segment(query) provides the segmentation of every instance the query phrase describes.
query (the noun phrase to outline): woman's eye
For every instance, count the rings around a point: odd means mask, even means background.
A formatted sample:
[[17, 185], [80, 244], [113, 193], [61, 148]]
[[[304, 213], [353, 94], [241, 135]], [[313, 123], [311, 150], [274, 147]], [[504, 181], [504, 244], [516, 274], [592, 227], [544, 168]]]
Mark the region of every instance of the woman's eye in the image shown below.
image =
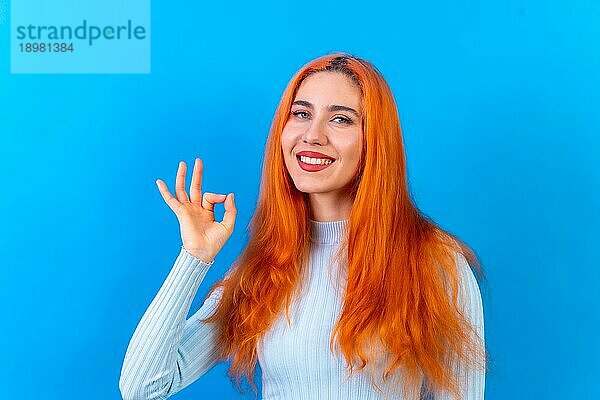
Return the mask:
[[345, 117], [339, 116], [338, 116], [334, 118], [334, 120], [337, 119], [341, 119], [341, 123], [346, 124], [351, 124], [352, 122], [351, 120]]
[[301, 117], [299, 116], [302, 114], [308, 115], [308, 113], [304, 111], [295, 111], [297, 112], [293, 112], [291, 113], [295, 116], [298, 116], [302, 119], [304, 119], [304, 117]]

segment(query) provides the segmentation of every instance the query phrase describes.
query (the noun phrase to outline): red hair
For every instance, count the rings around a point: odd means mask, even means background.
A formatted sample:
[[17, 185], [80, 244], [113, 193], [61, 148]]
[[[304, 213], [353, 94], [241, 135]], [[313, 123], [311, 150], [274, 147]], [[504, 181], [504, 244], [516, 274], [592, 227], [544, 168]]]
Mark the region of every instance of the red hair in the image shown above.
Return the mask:
[[322, 71], [344, 73], [361, 89], [363, 113], [363, 147], [358, 169], [352, 183], [353, 204], [346, 233], [335, 259], [345, 258], [347, 282], [341, 313], [332, 333], [330, 347], [341, 350], [352, 374], [358, 360], [358, 371], [377, 362], [378, 355], [386, 354], [390, 364], [380, 373], [385, 382], [395, 373], [405, 398], [418, 398], [422, 383], [429, 394], [441, 389], [449, 390], [459, 400], [459, 377], [453, 375], [452, 365], [459, 360], [474, 368], [486, 368], [487, 354], [484, 343], [460, 311], [458, 300], [460, 277], [457, 253], [465, 258], [481, 278], [483, 272], [475, 254], [463, 241], [438, 226], [415, 206], [409, 192], [404, 148], [398, 113], [392, 92], [380, 72], [367, 61], [342, 52], [319, 57], [303, 66], [292, 78], [285, 89], [273, 119], [266, 146], [259, 196], [255, 212], [250, 222], [248, 243], [225, 277], [214, 284], [207, 295], [218, 289], [223, 293], [214, 314], [201, 321], [217, 323], [220, 328], [218, 343], [221, 359], [231, 359], [230, 378], [234, 375], [238, 384], [242, 375], [249, 381], [255, 393], [254, 374], [257, 361], [257, 343], [284, 309], [289, 322], [289, 307], [300, 287], [302, 272], [308, 261], [310, 226], [307, 195], [296, 188], [285, 166], [281, 145], [281, 133], [289, 117], [291, 106], [299, 85], [309, 75]]

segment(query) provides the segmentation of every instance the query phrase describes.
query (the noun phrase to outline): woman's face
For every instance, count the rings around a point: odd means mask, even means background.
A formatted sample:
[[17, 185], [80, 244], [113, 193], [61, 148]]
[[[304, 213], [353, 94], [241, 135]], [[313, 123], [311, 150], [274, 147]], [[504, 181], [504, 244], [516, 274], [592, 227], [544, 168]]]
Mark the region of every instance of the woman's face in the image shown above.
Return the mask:
[[[315, 73], [304, 79], [297, 91], [281, 139], [285, 163], [297, 189], [306, 193], [324, 193], [340, 191], [350, 183], [358, 167], [362, 146], [362, 117], [360, 89], [344, 73], [324, 71]], [[324, 162], [323, 158], [334, 159], [329, 165], [315, 164]], [[307, 158], [299, 156], [305, 152], [309, 152]], [[318, 155], [310, 152], [323, 154]]]

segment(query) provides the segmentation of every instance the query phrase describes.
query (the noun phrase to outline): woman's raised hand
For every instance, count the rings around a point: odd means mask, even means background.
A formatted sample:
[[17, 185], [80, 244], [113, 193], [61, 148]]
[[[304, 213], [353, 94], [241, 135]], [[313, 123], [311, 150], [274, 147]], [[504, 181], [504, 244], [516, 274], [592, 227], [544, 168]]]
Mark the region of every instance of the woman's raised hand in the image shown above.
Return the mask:
[[[172, 196], [164, 182], [160, 178], [156, 180], [160, 193], [167, 204], [177, 216], [179, 222], [183, 246], [193, 256], [207, 263], [211, 262], [224, 245], [233, 232], [237, 211], [235, 206], [233, 192], [227, 195], [205, 192], [201, 193], [203, 164], [200, 158], [196, 158], [193, 170], [189, 198], [185, 190], [186, 165], [183, 161], [179, 163], [176, 179], [175, 188], [176, 198]], [[215, 221], [214, 214], [214, 205], [224, 201], [225, 211], [222, 222]]]

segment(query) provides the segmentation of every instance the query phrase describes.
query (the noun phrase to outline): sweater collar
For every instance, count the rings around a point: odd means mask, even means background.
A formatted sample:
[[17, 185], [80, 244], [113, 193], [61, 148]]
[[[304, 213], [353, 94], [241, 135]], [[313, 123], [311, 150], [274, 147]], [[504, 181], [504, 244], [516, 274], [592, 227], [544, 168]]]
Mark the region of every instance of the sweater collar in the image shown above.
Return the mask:
[[315, 243], [330, 244], [341, 243], [343, 236], [348, 225], [348, 219], [346, 219], [335, 221], [325, 221], [325, 222], [309, 219], [310, 225], [310, 241]]

